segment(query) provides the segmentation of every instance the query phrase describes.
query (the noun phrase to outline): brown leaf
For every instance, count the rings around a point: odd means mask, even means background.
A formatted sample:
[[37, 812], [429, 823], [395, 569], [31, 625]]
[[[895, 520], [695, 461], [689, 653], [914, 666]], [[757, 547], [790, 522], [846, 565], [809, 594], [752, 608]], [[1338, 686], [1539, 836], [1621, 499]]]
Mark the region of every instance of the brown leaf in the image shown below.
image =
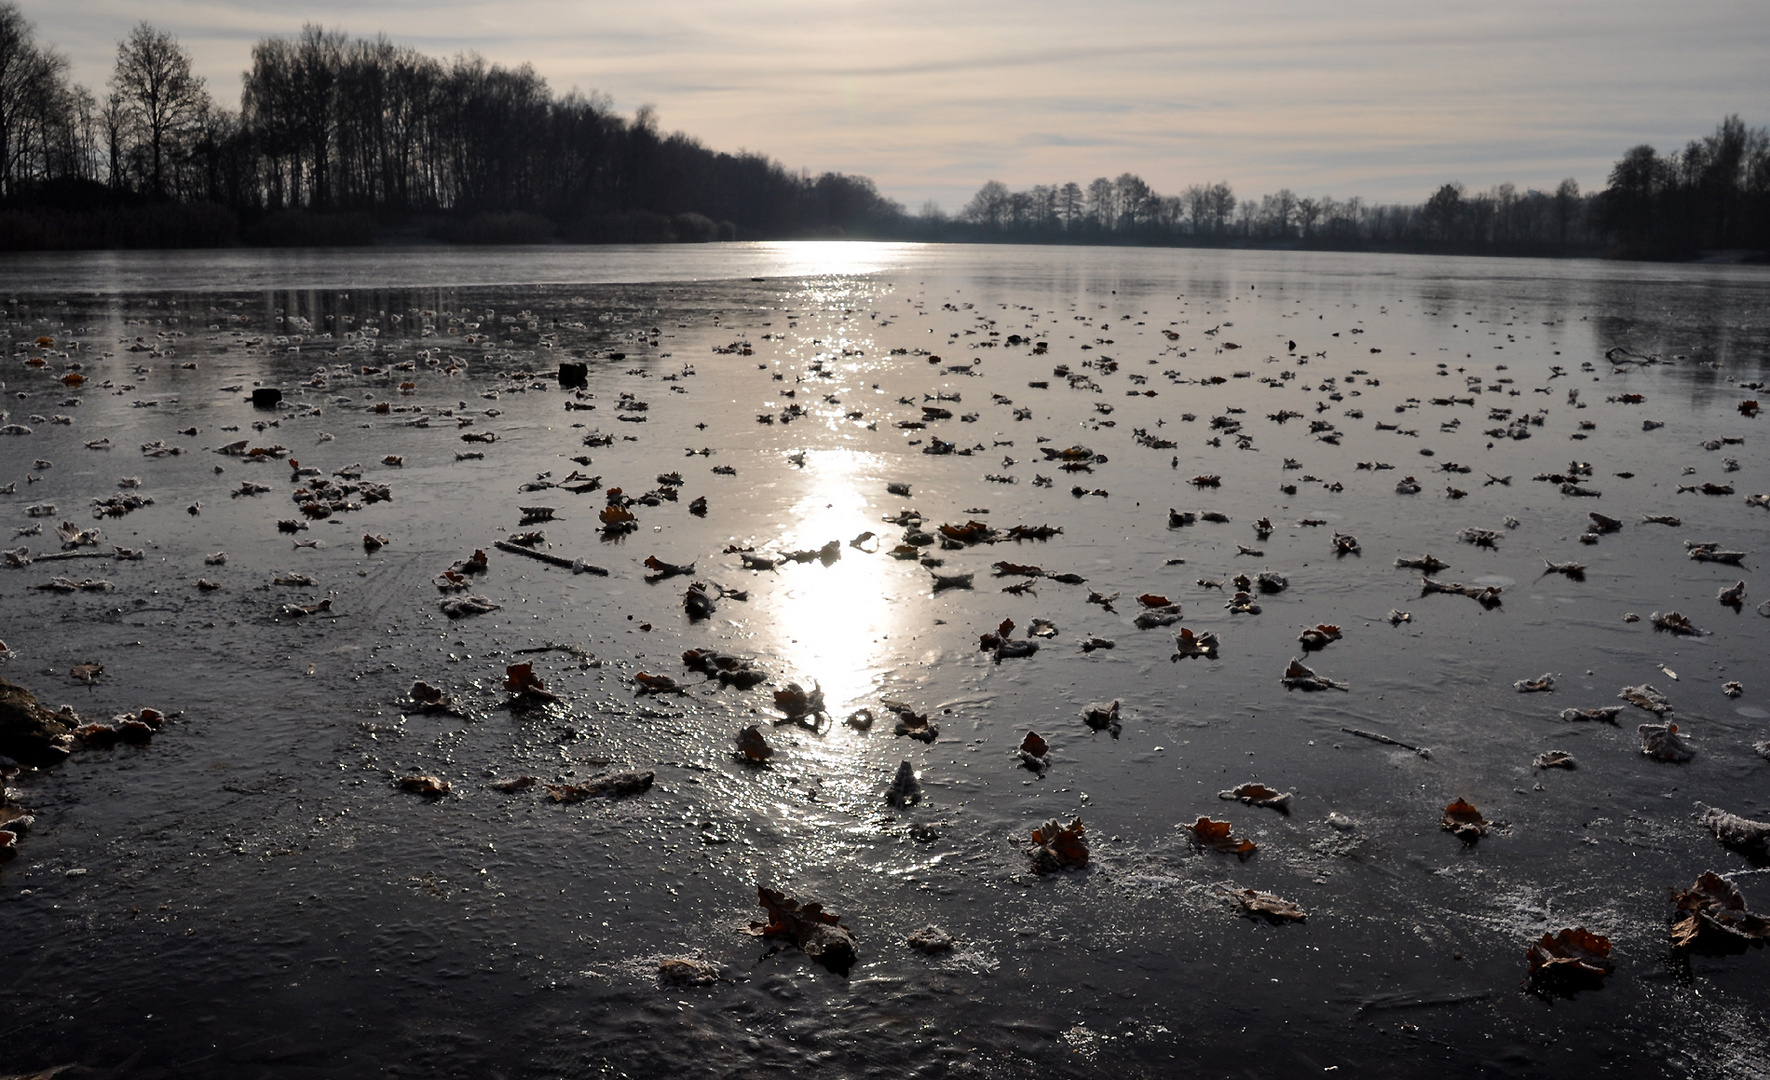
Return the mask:
[[666, 675], [655, 675], [644, 672], [640, 672], [635, 675], [637, 687], [636, 692], [640, 694], [674, 692], [681, 693], [685, 692], [674, 679]]
[[1055, 817], [1031, 833], [1032, 846], [1025, 850], [1032, 861], [1032, 869], [1040, 874], [1075, 868], [1087, 867], [1089, 860], [1089, 853], [1085, 841], [1086, 827], [1079, 818], [1066, 827]]
[[1527, 950], [1528, 974], [1532, 984], [1540, 989], [1563, 992], [1600, 986], [1604, 978], [1614, 971], [1614, 964], [1609, 958], [1611, 943], [1608, 938], [1579, 927], [1562, 930], [1553, 935], [1546, 933]]
[[768, 744], [758, 726], [750, 725], [737, 734], [737, 749], [740, 755], [749, 761], [759, 763], [764, 762], [773, 755], [774, 751]]
[[1487, 832], [1490, 824], [1475, 807], [1464, 799], [1460, 798], [1444, 809], [1441, 823], [1443, 828], [1454, 833], [1461, 839], [1468, 843], [1472, 843]]
[[1300, 689], [1312, 691], [1331, 689], [1348, 690], [1348, 684], [1319, 675], [1293, 657], [1280, 679], [1288, 689]]
[[653, 571], [653, 575], [648, 575], [647, 580], [661, 580], [670, 576], [692, 574], [694, 570], [694, 563], [681, 565], [664, 562], [653, 555], [648, 555], [642, 564]]
[[1019, 748], [1021, 754], [1029, 754], [1034, 757], [1041, 758], [1045, 757], [1049, 750], [1047, 741], [1036, 733], [1029, 731]]
[[546, 692], [545, 683], [533, 673], [532, 663], [525, 662], [506, 666], [505, 689], [511, 693], [520, 694], [531, 691]]
[[1120, 717], [1120, 701], [1116, 699], [1109, 703], [1099, 702], [1091, 703], [1085, 707], [1082, 713], [1084, 720], [1092, 730], [1109, 730], [1116, 738], [1121, 728]]
[[397, 781], [397, 785], [400, 789], [430, 798], [438, 798], [448, 794], [451, 788], [448, 783], [430, 775], [413, 774], [404, 777]]
[[1245, 838], [1239, 838], [1231, 836], [1232, 826], [1228, 821], [1219, 822], [1201, 815], [1195, 823], [1185, 827], [1197, 844], [1222, 852], [1235, 854], [1244, 860], [1258, 848], [1254, 842]]
[[791, 682], [783, 689], [775, 691], [773, 696], [775, 707], [786, 715], [788, 720], [798, 720], [825, 714], [825, 701], [821, 686], [815, 683], [811, 690], [807, 690], [795, 682]]
[[1152, 608], [1169, 606], [1173, 603], [1169, 598], [1155, 594], [1141, 594], [1136, 599], [1145, 607]]
[[963, 544], [974, 544], [993, 539], [996, 531], [985, 523], [973, 519], [962, 525], [942, 524], [938, 530], [943, 536]]
[[1197, 657], [1216, 659], [1218, 654], [1219, 642], [1217, 635], [1213, 632], [1197, 634], [1189, 628], [1182, 627], [1176, 638], [1176, 652], [1170, 659], [1175, 660]]
[[767, 913], [767, 921], [753, 921], [747, 931], [757, 937], [783, 939], [797, 946], [810, 958], [836, 973], [845, 975], [857, 958], [857, 945], [851, 932], [840, 924], [840, 916], [824, 910], [820, 902], [803, 902], [786, 896], [783, 892], [758, 886], [758, 901]]
[[572, 804], [593, 796], [623, 797], [644, 792], [652, 786], [655, 776], [652, 771], [605, 774], [594, 778], [582, 785], [560, 784], [545, 784], [547, 794], [555, 803]]
[[1219, 798], [1227, 800], [1238, 800], [1252, 806], [1271, 808], [1288, 812], [1288, 806], [1293, 797], [1292, 793], [1278, 791], [1259, 783], [1244, 783], [1233, 789], [1219, 792]]
[[907, 736], [920, 741], [931, 743], [937, 739], [939, 732], [939, 727], [933, 724], [929, 715], [917, 713], [904, 702], [887, 699], [881, 704], [898, 718], [894, 733], [899, 736]]
[[1694, 749], [1679, 735], [1679, 727], [1676, 723], [1638, 725], [1638, 731], [1642, 736], [1642, 753], [1660, 760], [1672, 762], [1686, 762], [1694, 756]]
[[1673, 948], [1679, 950], [1699, 947], [1712, 951], [1734, 951], [1770, 940], [1770, 920], [1747, 911], [1744, 895], [1735, 884], [1712, 871], [1707, 871], [1700, 876], [1689, 890], [1674, 891], [1672, 898], [1675, 910], [1671, 932]]
[[114, 746], [121, 739], [121, 732], [115, 726], [99, 723], [90, 723], [74, 728], [73, 736], [86, 746], [102, 749]]
[[721, 974], [718, 965], [709, 962], [687, 958], [665, 958], [659, 962], [658, 972], [660, 980], [668, 985], [703, 987], [717, 982]]
[[1246, 915], [1263, 917], [1273, 922], [1305, 922], [1308, 914], [1296, 904], [1272, 894], [1249, 889], [1231, 891], [1230, 895]]

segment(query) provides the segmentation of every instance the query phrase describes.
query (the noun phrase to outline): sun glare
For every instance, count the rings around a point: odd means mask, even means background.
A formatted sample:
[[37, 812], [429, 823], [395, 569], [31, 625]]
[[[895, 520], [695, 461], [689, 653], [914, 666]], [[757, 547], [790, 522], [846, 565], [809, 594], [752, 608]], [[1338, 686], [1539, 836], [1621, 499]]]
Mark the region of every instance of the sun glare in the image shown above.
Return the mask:
[[[822, 686], [831, 715], [839, 719], [877, 696], [880, 660], [890, 648], [889, 637], [900, 629], [901, 609], [891, 571], [898, 563], [875, 555], [864, 555], [848, 546], [858, 533], [857, 522], [878, 520], [878, 511], [861, 491], [876, 487], [879, 464], [874, 455], [842, 450], [810, 451], [800, 472], [805, 489], [791, 511], [798, 527], [784, 547], [816, 550], [833, 539], [841, 542], [842, 557], [827, 566], [788, 567], [782, 573], [783, 589], [767, 622], [779, 636], [777, 650], [785, 662], [783, 675], [808, 687], [814, 682]], [[864, 544], [876, 550], [877, 538]]]

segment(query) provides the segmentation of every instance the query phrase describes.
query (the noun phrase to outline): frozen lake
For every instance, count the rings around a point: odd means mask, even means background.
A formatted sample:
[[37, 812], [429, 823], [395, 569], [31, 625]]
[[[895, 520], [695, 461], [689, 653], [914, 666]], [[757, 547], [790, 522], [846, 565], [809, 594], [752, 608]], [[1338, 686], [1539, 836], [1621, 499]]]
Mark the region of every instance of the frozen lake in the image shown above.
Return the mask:
[[[1764, 854], [1725, 848], [1700, 820], [1707, 806], [1770, 820], [1770, 585], [1762, 582], [1770, 454], [1745, 400], [1770, 400], [1770, 268], [1255, 252], [800, 243], [666, 247], [62, 254], [0, 261], [9, 349], [0, 384], [0, 547], [0, 674], [93, 721], [146, 706], [177, 714], [149, 744], [83, 749], [56, 769], [8, 777], [7, 797], [36, 817], [0, 874], [0, 1074], [76, 1064], [114, 1076], [1269, 1075], [1770, 1075], [1770, 957], [1672, 949], [1670, 893], [1714, 869], [1770, 913]], [[761, 885], [840, 913], [859, 954], [844, 976], [747, 932]], [[1545, 933], [1577, 926], [1610, 938], [1614, 974], [1572, 996], [1531, 992], [1525, 950]], [[1048, 819], [1086, 823], [1087, 867], [1035, 874], [1029, 836]], [[643, 793], [556, 803], [547, 790], [630, 769], [654, 774]], [[723, 686], [683, 664], [692, 648], [750, 659], [765, 683]], [[1638, 724], [1675, 721], [1695, 756], [1677, 763], [1644, 755]], [[791, 681], [822, 690], [827, 717], [784, 722], [771, 695]], [[1199, 843], [1187, 827], [1208, 814], [1257, 846], [1243, 857]], [[1293, 901], [1306, 922], [1244, 918], [1243, 888]], [[505, 668], [526, 661], [558, 701], [511, 700]], [[1441, 825], [1459, 797], [1485, 815], [1487, 834], [1467, 842]], [[1293, 794], [1284, 812], [1218, 797], [1246, 781]], [[59, 525], [101, 533], [73, 554], [143, 553], [56, 561]], [[1297, 689], [1280, 680], [1294, 658], [1343, 688]], [[1671, 701], [1664, 720], [1617, 697], [1646, 683]], [[932, 742], [899, 735], [890, 701], [939, 729]], [[479, 549], [487, 562], [455, 592], [437, 578]], [[1475, 596], [1422, 590], [1421, 557]], [[1177, 656], [1181, 628], [1217, 637], [1215, 655]], [[919, 776], [919, 800], [885, 800], [903, 761]], [[752, 724], [773, 750], [763, 765], [734, 752]], [[707, 986], [660, 975], [669, 959], [696, 960]], [[932, 924], [954, 944], [926, 954], [905, 937]], [[555, 566], [494, 545], [525, 532]], [[451, 696], [452, 711], [419, 708], [415, 680]], [[1740, 565], [1690, 558], [1691, 543], [1745, 554]], [[497, 607], [452, 619], [440, 605], [471, 595]], [[448, 783], [440, 799], [399, 789], [414, 774]], [[1042, 769], [1017, 753], [1030, 730], [1049, 744]], [[1620, 705], [1615, 722], [1562, 720], [1560, 713]], [[558, 384], [561, 361], [589, 365], [582, 389]], [[713, 612], [691, 620], [684, 592], [699, 582]], [[1340, 639], [1307, 650], [1299, 632], [1325, 623]], [[611, 501], [634, 516], [631, 531], [604, 530]], [[649, 581], [648, 556], [693, 572]], [[1013, 648], [978, 648], [1007, 619]], [[1117, 700], [1116, 730], [1083, 710]], [[278, 408], [253, 408], [256, 387], [281, 389]], [[1704, 634], [1655, 629], [1673, 611]]]

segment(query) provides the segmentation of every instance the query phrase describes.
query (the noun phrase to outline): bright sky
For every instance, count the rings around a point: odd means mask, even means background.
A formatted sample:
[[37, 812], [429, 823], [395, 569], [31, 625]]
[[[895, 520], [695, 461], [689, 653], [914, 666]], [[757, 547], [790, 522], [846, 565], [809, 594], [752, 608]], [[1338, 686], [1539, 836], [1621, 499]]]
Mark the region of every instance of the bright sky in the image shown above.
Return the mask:
[[1020, 188], [1134, 171], [1165, 195], [1197, 182], [1229, 181], [1244, 198], [1288, 186], [1300, 194], [1415, 202], [1449, 179], [1479, 188], [1504, 181], [1542, 189], [1572, 175], [1586, 188], [1601, 186], [1613, 160], [1640, 141], [1674, 150], [1736, 111], [1752, 126], [1770, 124], [1770, 7], [1764, 0], [1051, 0], [759, 0], [744, 4], [692, 0], [18, 0], [41, 37], [69, 55], [77, 79], [98, 91], [108, 77], [118, 39], [141, 18], [181, 38], [218, 99], [235, 105], [253, 41], [297, 32], [307, 20], [360, 37], [381, 34], [439, 56], [472, 49], [501, 64], [531, 62], [555, 90], [602, 90], [623, 113], [653, 103], [666, 130], [683, 130], [713, 148], [760, 150], [790, 167], [864, 173], [913, 211], [930, 198], [954, 210], [989, 178]]

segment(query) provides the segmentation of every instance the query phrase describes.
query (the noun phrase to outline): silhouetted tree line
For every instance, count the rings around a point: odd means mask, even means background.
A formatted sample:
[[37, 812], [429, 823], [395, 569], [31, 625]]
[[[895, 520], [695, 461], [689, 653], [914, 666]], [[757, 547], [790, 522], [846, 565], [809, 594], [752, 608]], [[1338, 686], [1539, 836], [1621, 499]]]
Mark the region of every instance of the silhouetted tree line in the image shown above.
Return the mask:
[[1737, 115], [1726, 118], [1711, 135], [1689, 142], [1683, 151], [1660, 156], [1651, 145], [1636, 146], [1615, 164], [1598, 206], [1606, 229], [1633, 253], [1677, 255], [1694, 249], [1770, 250], [1770, 135], [1763, 127], [1748, 128]]
[[627, 120], [604, 97], [553, 93], [531, 66], [505, 68], [468, 54], [443, 61], [384, 39], [354, 39], [310, 25], [294, 38], [268, 38], [254, 46], [237, 113], [215, 102], [176, 39], [142, 22], [121, 43], [104, 101], [68, 81], [66, 59], [38, 43], [14, 3], [3, 0], [0, 14], [0, 247], [159, 245], [182, 223], [197, 243], [228, 243], [238, 225], [248, 241], [276, 244], [368, 242], [379, 225], [420, 220], [446, 239], [468, 242], [710, 240], [743, 237], [874, 235], [891, 231], [903, 213], [864, 176], [793, 173], [759, 153], [717, 153], [684, 133], [663, 134], [649, 107]]
[[1327, 248], [1548, 254], [1605, 252], [1632, 257], [1685, 257], [1705, 250], [1770, 251], [1770, 135], [1731, 116], [1706, 138], [1691, 141], [1682, 152], [1661, 156], [1650, 146], [1635, 147], [1615, 164], [1605, 191], [1582, 194], [1575, 179], [1563, 180], [1553, 191], [1519, 190], [1509, 182], [1472, 194], [1459, 183], [1445, 183], [1421, 204], [1367, 205], [1360, 198], [1300, 197], [1287, 188], [1256, 199], [1238, 200], [1228, 183], [1194, 185], [1175, 195], [1162, 195], [1134, 174], [1013, 191], [998, 181], [989, 181], [952, 220], [929, 203], [912, 226], [919, 235], [955, 240], [1206, 245], [1278, 245]]
[[1617, 162], [1604, 191], [1586, 194], [1569, 178], [1552, 191], [1519, 190], [1507, 183], [1476, 194], [1450, 182], [1419, 204], [1370, 205], [1357, 198], [1302, 197], [1289, 190], [1242, 200], [1222, 181], [1163, 196], [1133, 173], [1016, 191], [988, 181], [955, 218], [931, 204], [910, 216], [861, 175], [793, 173], [761, 154], [713, 152], [685, 133], [663, 134], [649, 106], [624, 119], [602, 95], [555, 94], [531, 66], [501, 67], [472, 54], [441, 60], [384, 39], [354, 39], [309, 24], [294, 38], [268, 38], [255, 45], [237, 111], [216, 104], [177, 39], [142, 22], [122, 40], [103, 100], [69, 80], [66, 58], [39, 42], [13, 0], [0, 0], [0, 249], [92, 247], [367, 243], [381, 230], [423, 231], [456, 242], [655, 241], [839, 235], [969, 241], [1311, 246], [1329, 248], [1678, 257], [1713, 249], [1770, 250], [1770, 135], [1729, 116], [1714, 132], [1667, 156], [1639, 145]]
[[953, 221], [946, 221], [935, 207], [923, 208], [921, 228], [958, 238], [1187, 245], [1271, 245], [1525, 251], [1594, 247], [1603, 241], [1591, 212], [1594, 197], [1582, 196], [1575, 181], [1567, 179], [1555, 192], [1519, 191], [1509, 183], [1472, 195], [1460, 184], [1446, 184], [1420, 205], [1367, 205], [1361, 198], [1303, 197], [1288, 189], [1240, 201], [1226, 182], [1191, 186], [1176, 195], [1161, 195], [1135, 174], [1125, 173], [1116, 179], [1098, 178], [1085, 188], [1073, 183], [1014, 192], [998, 182], [986, 183]]

